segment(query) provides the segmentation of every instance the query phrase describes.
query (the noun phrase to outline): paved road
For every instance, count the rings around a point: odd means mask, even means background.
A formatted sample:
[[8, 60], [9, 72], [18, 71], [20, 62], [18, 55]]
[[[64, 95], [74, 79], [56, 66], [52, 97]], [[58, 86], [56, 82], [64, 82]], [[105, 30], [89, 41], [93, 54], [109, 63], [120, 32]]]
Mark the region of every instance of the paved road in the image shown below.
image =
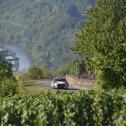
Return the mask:
[[[51, 85], [51, 82], [53, 81], [49, 80], [38, 80], [37, 83], [39, 86], [47, 89], [52, 90]], [[68, 89], [64, 89], [66, 90], [71, 91], [79, 91], [81, 90], [77, 87], [71, 86], [70, 85]], [[57, 90], [57, 89], [53, 89], [53, 90]], [[58, 90], [62, 90], [60, 89], [58, 89]]]

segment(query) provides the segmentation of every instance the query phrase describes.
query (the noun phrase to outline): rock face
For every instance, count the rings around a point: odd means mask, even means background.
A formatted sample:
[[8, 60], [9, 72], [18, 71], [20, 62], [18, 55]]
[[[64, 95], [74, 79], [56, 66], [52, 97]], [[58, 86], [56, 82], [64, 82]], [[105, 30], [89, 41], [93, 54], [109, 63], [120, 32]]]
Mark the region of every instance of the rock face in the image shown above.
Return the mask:
[[74, 0], [40, 0], [0, 0], [0, 44], [3, 43], [11, 43], [22, 46], [25, 49], [32, 55], [35, 62], [35, 64], [37, 64], [43, 67], [47, 67], [51, 69], [54, 69], [58, 67], [58, 66], [68, 62], [72, 58], [72, 54], [70, 50], [70, 49], [74, 44], [75, 38], [75, 34], [78, 30], [80, 26], [80, 24], [85, 22], [86, 17], [82, 16], [82, 13], [88, 8], [95, 3], [95, 0], [78, 0], [80, 1]]

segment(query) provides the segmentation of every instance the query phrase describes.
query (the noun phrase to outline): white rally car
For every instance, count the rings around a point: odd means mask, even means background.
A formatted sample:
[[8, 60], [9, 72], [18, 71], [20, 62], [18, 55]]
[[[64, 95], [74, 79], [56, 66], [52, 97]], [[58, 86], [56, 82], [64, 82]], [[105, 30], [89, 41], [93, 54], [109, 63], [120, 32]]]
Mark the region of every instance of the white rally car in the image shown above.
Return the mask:
[[51, 85], [52, 88], [57, 88], [66, 89], [70, 86], [69, 85], [65, 78], [61, 77], [55, 77], [52, 82]]

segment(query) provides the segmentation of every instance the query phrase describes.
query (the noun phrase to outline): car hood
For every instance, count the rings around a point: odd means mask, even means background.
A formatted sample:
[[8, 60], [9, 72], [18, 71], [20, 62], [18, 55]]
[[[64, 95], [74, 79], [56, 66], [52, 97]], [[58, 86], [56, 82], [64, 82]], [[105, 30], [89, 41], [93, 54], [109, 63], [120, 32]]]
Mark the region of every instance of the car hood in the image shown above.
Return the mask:
[[60, 84], [65, 84], [65, 82], [58, 81], [55, 83]]

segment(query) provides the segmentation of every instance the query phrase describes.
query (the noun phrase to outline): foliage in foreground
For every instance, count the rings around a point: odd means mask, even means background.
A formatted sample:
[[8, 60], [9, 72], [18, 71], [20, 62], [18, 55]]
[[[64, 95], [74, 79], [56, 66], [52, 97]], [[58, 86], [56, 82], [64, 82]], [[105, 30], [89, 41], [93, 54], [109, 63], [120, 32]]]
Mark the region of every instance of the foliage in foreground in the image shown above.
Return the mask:
[[4, 79], [5, 78], [12, 78], [13, 77], [12, 68], [11, 70], [11, 66], [8, 62], [4, 61], [6, 60], [4, 59], [0, 56], [0, 81], [1, 83]]
[[16, 81], [13, 75], [11, 64], [9, 64], [9, 63], [5, 61], [6, 60], [0, 57], [0, 97], [6, 96], [10, 94], [15, 94], [16, 92]]
[[29, 125], [30, 126], [34, 125], [39, 126], [114, 126], [122, 126], [126, 125], [126, 95], [125, 91], [120, 90], [122, 91], [112, 90], [114, 91], [107, 91], [109, 92], [102, 91], [98, 92], [92, 91], [80, 92], [76, 93], [64, 92], [46, 92], [39, 95], [27, 97], [21, 97], [16, 95], [16, 96], [4, 98], [0, 111], [1, 125], [10, 125], [8, 124], [19, 126]]

